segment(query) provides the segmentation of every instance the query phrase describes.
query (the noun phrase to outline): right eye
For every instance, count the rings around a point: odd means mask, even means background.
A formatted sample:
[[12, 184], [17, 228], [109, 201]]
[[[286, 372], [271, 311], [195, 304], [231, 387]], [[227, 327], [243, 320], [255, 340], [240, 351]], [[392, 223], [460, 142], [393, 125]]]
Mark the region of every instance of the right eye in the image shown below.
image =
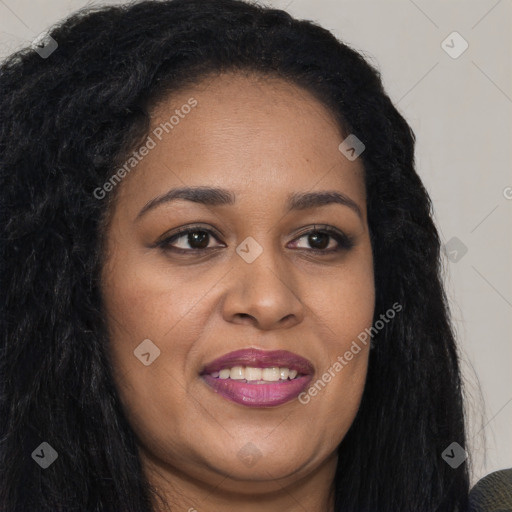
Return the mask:
[[[213, 231], [200, 227], [189, 227], [171, 235], [158, 243], [158, 246], [167, 251], [176, 252], [182, 254], [188, 254], [212, 249], [217, 247], [208, 247], [211, 238], [217, 239], [217, 237]], [[175, 247], [177, 242], [189, 247]]]

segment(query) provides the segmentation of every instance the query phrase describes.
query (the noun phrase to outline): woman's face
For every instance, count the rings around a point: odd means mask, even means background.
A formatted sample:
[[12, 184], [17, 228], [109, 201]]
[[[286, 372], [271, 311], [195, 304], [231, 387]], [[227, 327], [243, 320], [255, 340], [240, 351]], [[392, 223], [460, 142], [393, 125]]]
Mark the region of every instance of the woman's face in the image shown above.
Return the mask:
[[[155, 109], [148, 141], [125, 167], [128, 171], [116, 190], [118, 197], [107, 233], [107, 254], [102, 277], [104, 303], [108, 321], [116, 383], [129, 420], [137, 436], [143, 461], [149, 471], [168, 479], [179, 475], [243, 492], [267, 491], [321, 472], [334, 476], [336, 449], [355, 418], [365, 383], [369, 345], [358, 342], [359, 353], [353, 349], [357, 336], [372, 324], [374, 309], [373, 261], [367, 221], [363, 169], [360, 159], [349, 160], [337, 149], [344, 137], [328, 110], [307, 92], [284, 81], [229, 73], [207, 80], [160, 103]], [[172, 190], [185, 187], [212, 187], [223, 192], [198, 196], [195, 201], [172, 196]], [[324, 202], [301, 196], [321, 192], [340, 195], [342, 202]], [[266, 357], [247, 349], [288, 352]], [[313, 392], [307, 392], [326, 372], [330, 375]], [[235, 351], [244, 351], [213, 365], [209, 363]], [[343, 234], [352, 239], [352, 247], [345, 244]], [[190, 227], [193, 234], [175, 234]]]

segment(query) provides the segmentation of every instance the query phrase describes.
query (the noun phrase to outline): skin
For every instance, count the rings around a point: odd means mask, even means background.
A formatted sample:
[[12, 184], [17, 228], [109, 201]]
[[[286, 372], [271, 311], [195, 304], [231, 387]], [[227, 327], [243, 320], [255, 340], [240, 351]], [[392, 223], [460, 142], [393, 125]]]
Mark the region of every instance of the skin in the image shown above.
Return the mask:
[[[149, 480], [177, 510], [218, 511], [333, 511], [331, 488], [337, 461], [336, 449], [355, 418], [365, 384], [369, 346], [365, 346], [316, 396], [303, 406], [297, 399], [277, 407], [251, 408], [228, 401], [205, 384], [198, 375], [205, 364], [233, 350], [252, 347], [267, 350], [286, 349], [310, 360], [315, 368], [314, 382], [348, 350], [358, 334], [372, 325], [375, 297], [372, 253], [367, 222], [362, 161], [349, 161], [337, 148], [345, 136], [327, 108], [306, 91], [283, 80], [239, 73], [219, 74], [161, 101], [152, 112], [152, 131], [192, 97], [199, 103], [188, 114], [158, 143], [120, 184], [108, 228], [102, 279], [104, 305], [109, 328], [116, 386], [139, 443], [142, 463]], [[215, 206], [183, 200], [163, 203], [136, 218], [148, 202], [173, 188], [186, 185], [224, 187], [236, 194], [236, 204]], [[345, 205], [331, 204], [287, 212], [285, 205], [289, 193], [334, 190], [349, 197], [360, 208], [361, 216]], [[323, 255], [313, 251], [339, 247], [334, 237], [312, 243], [306, 234], [316, 225], [333, 227], [354, 238], [354, 247]], [[179, 229], [197, 224], [219, 236], [205, 235], [205, 245], [189, 243], [185, 234], [166, 249], [154, 245]], [[160, 349], [160, 356], [146, 367], [133, 353], [144, 339], [149, 339]], [[251, 236], [264, 250], [251, 264], [240, 257], [235, 248]], [[250, 466], [240, 455], [248, 451], [258, 459]], [[172, 247], [190, 250], [184, 255], [173, 253]], [[197, 247], [216, 248], [201, 254]]]

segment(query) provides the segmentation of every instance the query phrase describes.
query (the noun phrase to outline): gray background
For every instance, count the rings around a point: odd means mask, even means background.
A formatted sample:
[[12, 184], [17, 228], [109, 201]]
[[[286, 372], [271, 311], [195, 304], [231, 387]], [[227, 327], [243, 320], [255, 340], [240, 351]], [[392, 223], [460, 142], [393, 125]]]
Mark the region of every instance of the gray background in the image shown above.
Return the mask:
[[[363, 53], [381, 72], [385, 87], [394, 102], [413, 128], [417, 137], [417, 169], [433, 199], [438, 228], [452, 255], [445, 257], [446, 285], [461, 347], [466, 387], [470, 444], [474, 467], [473, 481], [494, 470], [512, 466], [512, 378], [510, 370], [512, 359], [511, 331], [512, 327], [512, 174], [511, 170], [512, 82], [512, 0], [449, 1], [405, 0], [396, 1], [302, 0], [273, 0], [265, 4], [286, 9], [295, 17], [314, 20]], [[87, 2], [83, 0], [0, 0], [0, 58], [31, 42], [37, 35], [70, 13], [82, 7], [127, 2]], [[455, 30], [468, 42], [468, 49], [457, 58], [449, 57], [441, 43]], [[452, 52], [461, 51], [461, 42], [452, 36], [446, 42]], [[463, 243], [468, 253], [460, 252]]]

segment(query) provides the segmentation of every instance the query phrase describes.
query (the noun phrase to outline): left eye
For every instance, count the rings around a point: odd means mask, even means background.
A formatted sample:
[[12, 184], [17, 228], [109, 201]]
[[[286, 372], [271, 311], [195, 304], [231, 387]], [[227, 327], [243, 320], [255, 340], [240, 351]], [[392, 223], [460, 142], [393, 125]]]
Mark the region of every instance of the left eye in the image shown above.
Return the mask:
[[[313, 248], [311, 250], [325, 252], [331, 252], [341, 250], [341, 248], [348, 248], [349, 243], [348, 238], [336, 232], [314, 230], [306, 233], [297, 238], [296, 240], [306, 239], [306, 243], [310, 244]], [[330, 245], [330, 241], [336, 242], [334, 246]]]
[[[202, 228], [190, 228], [179, 232], [164, 240], [158, 243], [158, 246], [166, 250], [183, 254], [188, 253], [204, 251], [217, 248], [215, 247], [209, 247], [210, 237], [218, 241], [217, 236], [210, 230]], [[314, 229], [304, 233], [295, 239], [294, 242], [303, 239], [307, 237], [307, 243], [314, 247], [309, 251], [329, 253], [350, 249], [354, 245], [352, 239], [343, 233], [327, 227], [322, 229]], [[182, 244], [188, 244], [190, 249], [175, 246], [180, 239]], [[337, 243], [332, 247], [329, 240], [333, 240]], [[297, 247], [300, 249], [309, 249], [302, 247]]]

